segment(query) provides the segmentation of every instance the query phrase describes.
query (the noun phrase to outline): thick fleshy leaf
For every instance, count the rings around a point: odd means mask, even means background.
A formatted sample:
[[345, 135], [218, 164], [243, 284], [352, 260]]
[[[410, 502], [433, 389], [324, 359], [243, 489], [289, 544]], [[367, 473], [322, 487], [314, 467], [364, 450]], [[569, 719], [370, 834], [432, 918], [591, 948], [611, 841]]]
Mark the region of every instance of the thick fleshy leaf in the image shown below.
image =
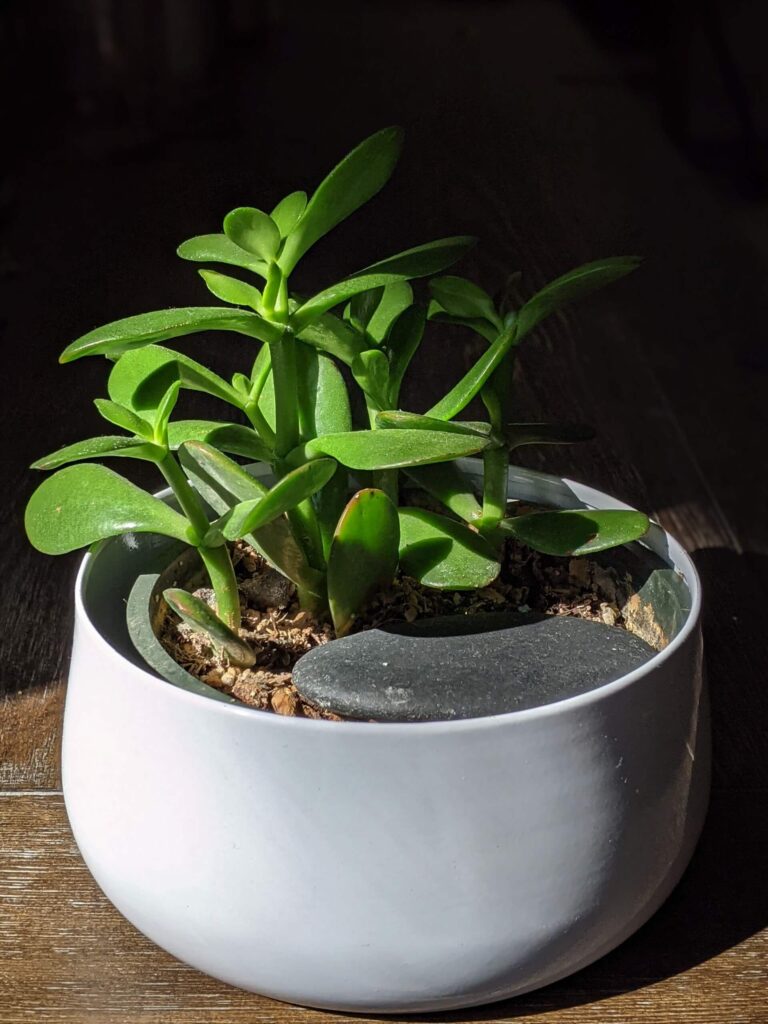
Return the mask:
[[198, 597], [181, 589], [170, 588], [163, 591], [163, 596], [171, 609], [187, 624], [210, 639], [216, 646], [222, 649], [231, 664], [241, 667], [249, 667], [255, 663], [255, 654], [251, 647], [234, 632], [214, 611], [211, 607]]
[[361, 353], [354, 361], [351, 368], [354, 378], [366, 394], [378, 405], [387, 404], [389, 385], [389, 375], [390, 367], [387, 355], [381, 349], [372, 349]]
[[426, 320], [426, 311], [421, 306], [411, 306], [401, 313], [391, 327], [387, 338], [385, 347], [390, 359], [390, 389], [388, 404], [397, 405], [400, 390], [405, 373], [423, 338]]
[[389, 585], [394, 577], [398, 562], [399, 526], [397, 509], [384, 492], [373, 488], [367, 488], [357, 492], [348, 503], [339, 520], [330, 547], [327, 572], [328, 600], [337, 636], [343, 636], [350, 630], [356, 617], [378, 590]]
[[280, 242], [280, 232], [278, 226], [267, 213], [252, 207], [242, 207], [234, 210], [226, 215], [223, 226], [225, 235], [239, 247], [251, 253], [268, 264], [275, 258]]
[[455, 462], [447, 462], [424, 466], [407, 468], [405, 474], [425, 491], [434, 497], [460, 518], [469, 523], [479, 521], [482, 516], [482, 508], [476, 497], [472, 482], [461, 470]]
[[97, 398], [94, 403], [101, 416], [106, 420], [116, 426], [120, 427], [132, 434], [152, 440], [153, 436], [152, 424], [139, 416], [128, 407], [110, 400]]
[[[168, 425], [168, 447], [175, 451], [184, 443], [188, 441], [207, 441], [220, 430], [229, 430], [232, 425], [228, 424], [223, 424], [218, 421], [198, 420], [173, 420]], [[249, 430], [243, 426], [242, 430]]]
[[170, 383], [158, 404], [154, 419], [155, 438], [158, 443], [167, 444], [167, 434], [168, 422], [178, 400], [181, 388], [181, 381], [177, 379]]
[[139, 415], [154, 412], [160, 397], [174, 380], [179, 379], [185, 388], [202, 391], [242, 409], [245, 403], [243, 396], [220, 377], [201, 364], [179, 353], [159, 345], [152, 345], [145, 348], [130, 351], [121, 356], [111, 371], [108, 383], [108, 392], [112, 400], [130, 408]]
[[431, 293], [447, 314], [464, 319], [483, 319], [497, 328], [497, 333], [503, 328], [492, 299], [485, 290], [468, 280], [457, 276], [448, 275], [431, 280], [429, 285]]
[[595, 433], [594, 429], [586, 425], [565, 423], [511, 423], [504, 428], [504, 436], [509, 448], [513, 449], [522, 445], [543, 443], [547, 444], [574, 443], [584, 442], [594, 439]]
[[[191, 442], [179, 448], [179, 458], [188, 476], [200, 495], [220, 516], [240, 502], [263, 498], [269, 489], [239, 465], [216, 449], [203, 442]], [[248, 537], [249, 542], [276, 568], [295, 583], [318, 595], [323, 594], [323, 578], [317, 571], [311, 568], [291, 531], [287, 519], [279, 518]]]
[[451, 433], [467, 434], [486, 438], [490, 435], [491, 427], [489, 423], [470, 421], [446, 421], [413, 413], [396, 410], [379, 412], [376, 417], [377, 426], [390, 429], [401, 429], [434, 430]]
[[536, 550], [546, 554], [561, 556], [576, 556], [590, 554], [638, 540], [647, 532], [650, 524], [647, 516], [637, 511], [621, 510], [560, 510], [533, 513], [502, 521], [500, 529]]
[[368, 337], [378, 345], [383, 344], [392, 325], [403, 312], [413, 304], [413, 290], [407, 281], [398, 281], [384, 287], [379, 303], [367, 323], [366, 330]]
[[396, 468], [440, 462], [476, 453], [487, 447], [488, 439], [481, 436], [423, 430], [364, 430], [328, 435], [312, 440], [304, 446], [310, 456], [323, 454], [328, 455], [350, 469], [371, 470]]
[[222, 233], [197, 236], [184, 242], [177, 248], [177, 253], [181, 258], [195, 262], [214, 262], [241, 267], [256, 273], [263, 277], [267, 275], [267, 264], [241, 248]]
[[339, 369], [330, 357], [302, 345], [297, 350], [297, 386], [300, 394], [301, 432], [303, 437], [310, 438], [352, 430], [352, 419], [347, 385]]
[[212, 270], [200, 269], [199, 273], [211, 293], [223, 301], [234, 305], [247, 306], [258, 312], [261, 307], [262, 296], [259, 289], [247, 283]]
[[153, 497], [102, 465], [82, 464], [65, 468], [44, 481], [32, 495], [26, 509], [25, 524], [27, 534], [34, 547], [47, 554], [61, 554], [81, 548], [106, 538], [132, 532], [148, 532], [169, 536], [185, 542], [192, 542], [191, 530], [186, 519], [159, 499]]
[[515, 327], [511, 326], [502, 332], [451, 391], [427, 412], [427, 415], [446, 420], [453, 418], [461, 412], [483, 388], [515, 342]]
[[293, 315], [292, 324], [297, 332], [325, 312], [361, 293], [395, 283], [432, 274], [455, 262], [476, 240], [468, 236], [458, 236], [438, 240], [412, 248], [373, 265], [324, 290], [305, 302]]
[[551, 282], [527, 301], [518, 314], [518, 328], [517, 341], [534, 328], [542, 319], [561, 306], [625, 276], [637, 268], [642, 261], [642, 257], [632, 256], [606, 258], [586, 264], [572, 270]]
[[287, 237], [295, 228], [307, 205], [307, 194], [302, 191], [295, 191], [286, 196], [275, 206], [270, 215], [279, 230], [281, 238]]
[[227, 540], [237, 540], [261, 528], [297, 506], [320, 490], [335, 472], [336, 464], [333, 459], [318, 459], [293, 470], [280, 479], [263, 497], [239, 503], [219, 522], [212, 528], [220, 531]]
[[60, 362], [65, 363], [90, 355], [106, 355], [113, 356], [160, 341], [210, 330], [233, 331], [262, 341], [271, 342], [279, 340], [283, 331], [253, 312], [222, 307], [187, 307], [157, 311], [130, 317], [102, 326], [84, 335], [69, 345], [60, 355]]
[[273, 454], [267, 447], [253, 428], [238, 424], [212, 424], [212, 429], [204, 436], [194, 438], [190, 436], [189, 440], [202, 440], [221, 451], [243, 457], [253, 461], [270, 462], [273, 458]]
[[490, 344], [495, 340], [499, 333], [498, 329], [484, 318], [472, 318], [456, 316], [448, 313], [434, 298], [428, 305], [428, 319], [433, 322], [444, 323], [455, 326], [466, 327], [479, 334]]
[[384, 288], [381, 287], [362, 292], [354, 296], [344, 311], [344, 318], [364, 334], [367, 326], [383, 295]]
[[287, 238], [279, 260], [281, 268], [285, 273], [290, 273], [298, 261], [312, 245], [376, 194], [388, 180], [398, 159], [402, 143], [402, 129], [389, 126], [364, 140], [342, 160], [318, 186], [298, 222]]
[[125, 457], [136, 458], [148, 461], [156, 461], [164, 455], [164, 449], [150, 442], [143, 442], [135, 437], [115, 436], [108, 435], [83, 440], [62, 448], [34, 462], [30, 468], [41, 470], [52, 470], [69, 463], [108, 457]]
[[297, 337], [308, 345], [331, 355], [350, 367], [356, 356], [365, 349], [365, 341], [354, 331], [333, 314], [327, 313], [320, 317], [310, 324], [304, 327], [297, 333]]
[[400, 564], [403, 572], [431, 588], [456, 590], [481, 588], [490, 584], [498, 575], [500, 567], [493, 549], [482, 537], [457, 521], [422, 509], [402, 507], [399, 511], [400, 525]]

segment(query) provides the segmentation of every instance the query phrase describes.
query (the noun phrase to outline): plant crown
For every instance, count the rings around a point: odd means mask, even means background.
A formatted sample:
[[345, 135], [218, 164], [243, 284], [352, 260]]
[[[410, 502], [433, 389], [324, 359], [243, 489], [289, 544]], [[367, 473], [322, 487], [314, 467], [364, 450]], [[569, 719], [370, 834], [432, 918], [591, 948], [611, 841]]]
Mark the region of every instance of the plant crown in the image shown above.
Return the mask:
[[[500, 571], [500, 548], [508, 536], [551, 555], [584, 555], [639, 539], [649, 527], [647, 517], [635, 511], [546, 511], [515, 515], [508, 512], [507, 487], [510, 452], [524, 444], [577, 442], [593, 436], [587, 428], [569, 424], [515, 423], [511, 387], [516, 349], [543, 318], [570, 301], [631, 272], [640, 262], [636, 257], [607, 258], [571, 270], [523, 302], [500, 307], [474, 282], [444, 273], [476, 242], [469, 236], [441, 238], [383, 259], [304, 299], [292, 292], [290, 280], [302, 256], [329, 231], [375, 195], [389, 179], [401, 151], [402, 131], [392, 126], [365, 139], [330, 172], [309, 199], [300, 190], [285, 197], [268, 213], [249, 206], [230, 211], [221, 233], [195, 236], [178, 247], [180, 257], [197, 263], [230, 265], [250, 278], [200, 268], [200, 277], [220, 305], [168, 309], [132, 316], [90, 331], [63, 350], [63, 364], [93, 354], [111, 361], [106, 397], [94, 400], [100, 415], [121, 432], [77, 442], [36, 461], [33, 468], [57, 471], [38, 487], [27, 504], [26, 529], [35, 548], [57, 555], [127, 532], [148, 531], [184, 541], [198, 550], [215, 594], [215, 611], [184, 590], [165, 591], [169, 605], [238, 664], [251, 664], [254, 654], [237, 635], [241, 610], [229, 543], [244, 538], [296, 586], [301, 605], [316, 614], [330, 613], [337, 636], [349, 632], [366, 603], [401, 570], [429, 587], [463, 590], [488, 586]], [[423, 415], [398, 409], [402, 380], [420, 344], [428, 321], [463, 325], [484, 339], [483, 354], [455, 385]], [[237, 333], [248, 365], [229, 380], [163, 343], [205, 330]], [[176, 497], [175, 509], [94, 460], [116, 457], [153, 461]], [[184, 389], [206, 392], [231, 409], [219, 422], [174, 418], [177, 400]], [[445, 512], [399, 504], [401, 472]], [[455, 460], [469, 455], [483, 458], [483, 482], [480, 497]], [[363, 427], [353, 421], [347, 378], [362, 392], [368, 421]], [[481, 423], [458, 418], [476, 395], [484, 402], [488, 418]], [[274, 483], [270, 488], [235, 460], [268, 464]], [[409, 281], [429, 277], [429, 304], [416, 299]]]

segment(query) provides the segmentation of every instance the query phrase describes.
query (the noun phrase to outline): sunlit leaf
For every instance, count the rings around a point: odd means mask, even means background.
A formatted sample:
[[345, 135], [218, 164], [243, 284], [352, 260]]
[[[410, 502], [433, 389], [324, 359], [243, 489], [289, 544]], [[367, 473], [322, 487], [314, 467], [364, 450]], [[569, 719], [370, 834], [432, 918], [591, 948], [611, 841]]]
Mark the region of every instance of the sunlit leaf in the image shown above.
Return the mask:
[[496, 577], [500, 569], [495, 553], [489, 544], [474, 531], [454, 520], [423, 509], [402, 507], [399, 511], [400, 525], [400, 563], [402, 571], [426, 586], [438, 589], [475, 589], [489, 585]]
[[210, 330], [230, 331], [268, 342], [278, 341], [283, 331], [253, 312], [222, 307], [186, 307], [158, 311], [130, 317], [97, 328], [71, 343], [61, 354], [59, 362], [66, 363], [88, 355], [109, 355], [113, 357], [129, 350], [145, 346], [151, 343]]
[[177, 249], [177, 253], [181, 258], [195, 262], [214, 262], [241, 267], [266, 277], [267, 264], [241, 248], [222, 233], [197, 236], [182, 243]]
[[354, 361], [351, 368], [353, 376], [365, 393], [379, 405], [387, 404], [390, 365], [387, 355], [379, 349], [372, 349], [361, 353]]
[[285, 238], [293, 231], [307, 204], [307, 194], [302, 191], [295, 191], [283, 198], [272, 211], [270, 216], [277, 226], [279, 230], [281, 238]]
[[402, 129], [391, 126], [376, 133], [363, 141], [336, 166], [317, 188], [296, 225], [287, 238], [279, 260], [281, 268], [285, 273], [290, 273], [298, 261], [312, 245], [376, 194], [388, 180], [398, 159], [402, 143]]
[[482, 422], [468, 421], [446, 421], [427, 416], [396, 410], [378, 412], [376, 416], [376, 422], [378, 427], [393, 429], [403, 429], [434, 430], [451, 433], [467, 434], [487, 438], [491, 430], [490, 424]]
[[227, 214], [224, 220], [224, 234], [238, 246], [269, 264], [274, 258], [280, 243], [280, 232], [277, 225], [267, 213], [252, 207], [240, 207]]
[[202, 269], [198, 272], [213, 295], [225, 302], [235, 305], [248, 306], [257, 312], [261, 307], [262, 296], [259, 289], [247, 283], [212, 270]]
[[131, 409], [138, 414], [154, 413], [159, 400], [174, 380], [180, 380], [183, 387], [207, 393], [239, 408], [243, 408], [245, 398], [222, 378], [201, 364], [179, 353], [158, 345], [130, 351], [121, 356], [112, 369], [108, 382], [108, 391], [112, 400]]
[[191, 530], [185, 518], [162, 501], [150, 495], [104, 466], [87, 463], [66, 467], [44, 481], [33, 494], [26, 509], [25, 524], [27, 534], [34, 547], [47, 554], [61, 554], [81, 548], [106, 538], [131, 532], [148, 532], [169, 536], [182, 541], [192, 542]]
[[364, 430], [329, 435], [309, 441], [305, 447], [310, 455], [329, 455], [350, 469], [365, 470], [374, 470], [405, 467], [444, 461], [479, 452], [488, 445], [488, 439], [482, 436], [423, 430]]
[[482, 508], [476, 497], [472, 482], [461, 470], [455, 462], [445, 462], [421, 467], [411, 467], [405, 470], [407, 476], [456, 515], [467, 522], [478, 522], [482, 515]]
[[163, 596], [171, 609], [188, 625], [205, 636], [224, 652], [230, 663], [239, 667], [250, 667], [256, 662], [255, 654], [251, 647], [234, 632], [203, 600], [181, 589], [170, 588], [163, 591]]
[[462, 411], [483, 388], [515, 342], [515, 328], [513, 326], [504, 330], [449, 393], [428, 411], [427, 415], [441, 419], [452, 419]]
[[135, 437], [126, 437], [122, 436], [102, 436], [83, 440], [62, 448], [34, 462], [30, 468], [41, 470], [52, 470], [69, 463], [108, 457], [125, 457], [136, 458], [148, 461], [156, 461], [164, 455], [164, 449], [150, 442], [143, 442]]
[[379, 302], [366, 325], [366, 332], [369, 338], [380, 345], [384, 342], [391, 327], [404, 310], [410, 307], [413, 301], [413, 291], [407, 281], [399, 281], [385, 286]]
[[502, 323], [498, 316], [492, 299], [485, 290], [468, 280], [457, 276], [449, 275], [432, 279], [429, 284], [431, 293], [440, 305], [449, 315], [465, 319], [482, 319], [494, 326], [497, 334], [502, 328]]
[[532, 513], [501, 521], [500, 529], [536, 550], [549, 555], [574, 556], [590, 554], [638, 540], [647, 532], [650, 524], [648, 518], [643, 513], [627, 510], [559, 510]]
[[339, 521], [330, 546], [327, 575], [329, 605], [337, 636], [342, 636], [350, 630], [356, 617], [373, 595], [391, 582], [397, 569], [398, 557], [399, 526], [397, 509], [383, 491], [370, 488], [358, 491], [348, 503]]
[[142, 418], [126, 406], [106, 399], [96, 398], [94, 403], [101, 416], [109, 422], [131, 433], [151, 440], [153, 436], [152, 424]]

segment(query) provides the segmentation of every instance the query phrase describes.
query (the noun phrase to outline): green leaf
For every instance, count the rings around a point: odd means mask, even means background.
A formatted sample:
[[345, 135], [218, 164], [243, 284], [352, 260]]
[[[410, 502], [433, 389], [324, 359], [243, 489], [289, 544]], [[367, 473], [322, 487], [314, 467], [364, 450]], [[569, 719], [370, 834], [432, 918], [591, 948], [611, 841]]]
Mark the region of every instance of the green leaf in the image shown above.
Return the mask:
[[280, 244], [280, 232], [277, 225], [267, 213], [252, 207], [242, 207], [234, 210], [226, 215], [223, 226], [225, 235], [239, 247], [269, 263], [274, 259]]
[[513, 449], [521, 445], [541, 443], [553, 444], [566, 443], [579, 443], [594, 439], [595, 433], [593, 429], [587, 425], [566, 423], [558, 424], [536, 423], [515, 423], [504, 426], [504, 436], [509, 448]]
[[559, 510], [526, 514], [512, 519], [501, 520], [500, 529], [532, 548], [546, 554], [560, 556], [577, 556], [594, 553], [637, 540], [647, 532], [650, 524], [647, 516], [637, 511], [621, 510]]
[[481, 520], [482, 508], [476, 497], [472, 482], [461, 470], [455, 462], [446, 462], [425, 466], [408, 468], [405, 472], [412, 480], [463, 520], [470, 523]]
[[478, 452], [487, 446], [488, 439], [480, 436], [424, 430], [365, 430], [327, 435], [308, 442], [304, 448], [310, 456], [323, 454], [328, 455], [350, 469], [371, 470], [397, 468], [445, 461]]
[[402, 143], [402, 130], [396, 126], [382, 130], [364, 140], [337, 165], [316, 189], [302, 215], [286, 240], [279, 262], [283, 271], [288, 275], [299, 260], [312, 245], [376, 194], [388, 180], [398, 159]]
[[377, 427], [393, 429], [410, 429], [438, 431], [476, 436], [488, 438], [491, 431], [491, 425], [483, 422], [467, 421], [446, 421], [427, 416], [396, 410], [379, 412], [376, 417]]
[[502, 330], [502, 323], [497, 313], [492, 299], [487, 292], [469, 280], [456, 276], [448, 275], [431, 280], [429, 284], [431, 293], [440, 305], [449, 315], [465, 319], [479, 319], [487, 321], [497, 329], [496, 333]]
[[371, 340], [380, 346], [384, 342], [391, 327], [404, 310], [408, 309], [413, 304], [413, 292], [411, 286], [405, 281], [398, 281], [384, 287], [381, 298], [375, 310], [367, 323], [366, 332]]
[[426, 586], [438, 589], [460, 590], [481, 588], [490, 584], [498, 575], [500, 567], [493, 549], [482, 537], [459, 522], [426, 510], [413, 508], [400, 508], [399, 512], [400, 524], [400, 563], [402, 571]]
[[[231, 459], [206, 443], [193, 441], [180, 447], [179, 452], [180, 461], [195, 488], [201, 496], [220, 516], [240, 502], [263, 498], [269, 489]], [[246, 538], [270, 563], [293, 582], [319, 596], [323, 594], [323, 576], [310, 567], [291, 531], [287, 519], [281, 517]]]
[[[251, 387], [251, 379], [245, 374], [238, 371], [233, 374], [231, 382], [233, 388], [241, 395], [246, 398], [250, 395]], [[267, 346], [263, 346], [261, 351], [269, 351]]]
[[189, 440], [203, 440], [218, 450], [243, 457], [253, 461], [272, 462], [273, 454], [261, 440], [256, 431], [249, 427], [238, 424], [212, 424], [213, 428], [204, 436], [194, 438], [190, 437]]
[[107, 457], [130, 457], [150, 461], [156, 461], [164, 455], [164, 449], [150, 442], [143, 442], [134, 437], [121, 436], [103, 436], [87, 439], [62, 448], [36, 461], [30, 468], [41, 470], [52, 470], [69, 463]]
[[214, 645], [222, 649], [231, 664], [241, 667], [250, 667], [256, 662], [255, 654], [251, 647], [223, 622], [208, 604], [196, 596], [181, 589], [170, 588], [163, 591], [163, 596], [171, 609], [187, 624], [210, 639]]
[[300, 329], [297, 334], [299, 340], [323, 352], [328, 353], [350, 367], [355, 358], [365, 347], [364, 340], [334, 315], [329, 313], [323, 315], [310, 324]]
[[149, 422], [138, 416], [128, 407], [106, 399], [96, 398], [94, 403], [101, 416], [109, 422], [137, 436], [152, 440], [154, 436], [152, 426]]
[[35, 548], [47, 554], [61, 554], [81, 548], [109, 537], [134, 532], [148, 532], [169, 536], [185, 542], [192, 542], [191, 530], [186, 519], [159, 499], [153, 497], [102, 465], [84, 464], [66, 467], [44, 481], [32, 495], [26, 509], [25, 524], [28, 537]]
[[[185, 442], [194, 440], [207, 441], [220, 430], [229, 430], [231, 425], [221, 423], [217, 421], [199, 420], [189, 419], [191, 420], [179, 420], [171, 421], [168, 425], [168, 447], [175, 451]], [[244, 426], [242, 430], [248, 430]]]
[[65, 363], [90, 355], [106, 355], [113, 356], [160, 341], [210, 330], [220, 330], [231, 331], [272, 343], [282, 336], [282, 329], [268, 322], [254, 312], [218, 307], [188, 307], [176, 309], [162, 310], [130, 317], [99, 327], [71, 343], [62, 353], [59, 362]]
[[360, 332], [365, 333], [367, 325], [383, 296], [384, 288], [380, 287], [356, 294], [345, 309], [345, 316]]
[[154, 422], [155, 436], [156, 443], [167, 444], [167, 434], [168, 422], [177, 402], [181, 388], [181, 381], [177, 379], [170, 384], [158, 404]]
[[444, 420], [452, 419], [462, 411], [482, 389], [515, 342], [515, 327], [511, 326], [503, 331], [450, 392], [427, 412], [427, 415]]
[[390, 391], [387, 404], [397, 405], [400, 390], [405, 373], [423, 338], [426, 320], [425, 310], [418, 306], [411, 306], [402, 312], [394, 322], [389, 332], [386, 342], [386, 348], [390, 361]]
[[133, 350], [122, 355], [112, 369], [108, 382], [108, 392], [113, 401], [128, 407], [138, 414], [154, 412], [160, 399], [169, 385], [175, 380], [180, 380], [183, 387], [204, 392], [242, 409], [245, 403], [245, 398], [222, 378], [199, 363], [182, 354], [158, 345], [152, 345], [145, 348]]
[[[308, 463], [286, 474], [262, 497], [239, 503], [211, 528], [219, 530], [226, 539], [232, 541], [258, 530], [278, 517], [291, 510], [321, 489], [336, 471], [336, 463], [331, 459], [319, 459]], [[206, 537], [206, 543], [212, 542]]]
[[198, 272], [213, 295], [225, 302], [235, 305], [248, 306], [257, 311], [261, 309], [262, 295], [258, 288], [239, 280], [212, 270], [202, 269]]
[[279, 230], [281, 238], [287, 237], [295, 228], [307, 205], [307, 194], [302, 191], [295, 191], [283, 198], [272, 211], [270, 216], [277, 226]]
[[466, 327], [480, 335], [491, 345], [499, 334], [499, 330], [485, 319], [481, 318], [470, 318], [455, 316], [447, 313], [439, 303], [433, 299], [428, 305], [428, 320], [435, 322]]
[[361, 353], [354, 361], [351, 368], [354, 378], [366, 394], [379, 406], [387, 404], [390, 365], [386, 354], [379, 349], [372, 349]]
[[252, 271], [266, 278], [267, 264], [263, 261], [258, 259], [238, 246], [223, 233], [197, 236], [181, 244], [177, 249], [177, 253], [181, 258], [195, 262], [214, 262], [237, 266]]
[[297, 332], [321, 314], [362, 292], [410, 279], [432, 274], [456, 261], [476, 240], [467, 236], [460, 236], [451, 238], [441, 239], [412, 248], [373, 265], [324, 290], [305, 302], [294, 314], [291, 322]]
[[518, 314], [518, 341], [529, 332], [545, 317], [562, 305], [587, 294], [630, 273], [637, 268], [642, 261], [642, 257], [632, 256], [607, 258], [586, 264], [572, 270], [551, 282], [527, 301]]
[[302, 345], [297, 352], [297, 388], [300, 398], [301, 436], [308, 439], [334, 433], [352, 431], [352, 418], [346, 382], [333, 360], [321, 353]]
[[348, 503], [338, 522], [330, 547], [327, 576], [329, 606], [337, 636], [342, 636], [349, 632], [356, 617], [378, 590], [390, 584], [396, 572], [398, 560], [399, 526], [397, 509], [383, 491], [369, 488], [358, 491]]

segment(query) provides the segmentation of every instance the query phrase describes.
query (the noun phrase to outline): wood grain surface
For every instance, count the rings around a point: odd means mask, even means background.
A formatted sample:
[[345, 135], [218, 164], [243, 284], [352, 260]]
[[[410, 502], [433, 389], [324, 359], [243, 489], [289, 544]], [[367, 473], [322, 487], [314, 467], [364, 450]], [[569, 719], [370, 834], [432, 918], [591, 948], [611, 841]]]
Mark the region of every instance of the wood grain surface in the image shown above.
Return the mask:
[[[654, 55], [607, 46], [572, 11], [589, 6], [553, 2], [368, 4], [333, 19], [322, 5], [278, 3], [242, 36], [213, 33], [203, 73], [182, 89], [148, 84], [146, 64], [125, 73], [133, 92], [95, 117], [58, 105], [45, 81], [45, 30], [15, 26], [17, 61], [37, 62], [38, 120], [25, 120], [0, 200], [3, 375], [2, 457], [7, 493], [0, 512], [0, 1024], [96, 1021], [100, 1024], [312, 1022], [338, 1015], [278, 1004], [210, 980], [158, 950], [121, 918], [95, 886], [71, 838], [60, 792], [59, 745], [71, 623], [70, 594], [77, 558], [47, 559], [28, 549], [20, 521], [33, 484], [28, 462], [47, 451], [101, 429], [90, 399], [104, 392], [104, 366], [97, 359], [59, 368], [55, 356], [68, 341], [101, 322], [149, 309], [208, 301], [193, 269], [172, 256], [180, 239], [216, 228], [226, 209], [250, 202], [266, 208], [291, 188], [314, 182], [352, 143], [383, 124], [399, 120], [409, 132], [403, 161], [389, 189], [308, 259], [300, 286], [308, 291], [381, 255], [442, 234], [473, 232], [483, 240], [462, 271], [496, 289], [511, 270], [523, 269], [530, 290], [582, 260], [631, 251], [648, 257], [637, 275], [543, 325], [522, 356], [518, 381], [520, 419], [559, 418], [594, 423], [600, 440], [587, 446], [526, 451], [525, 464], [589, 482], [654, 514], [692, 553], [704, 582], [707, 669], [712, 693], [715, 758], [713, 802], [700, 847], [672, 898], [643, 929], [602, 961], [545, 990], [478, 1010], [418, 1017], [434, 1021], [535, 1020], [547, 1024], [758, 1024], [767, 1020], [766, 793], [768, 789], [768, 637], [763, 620], [768, 552], [767, 397], [768, 203], [736, 195], [666, 134], [654, 99]], [[434, 334], [419, 355], [402, 404], [425, 409], [463, 372], [480, 349], [459, 330]], [[185, 350], [230, 373], [249, 357], [245, 340], [215, 335], [191, 339]], [[733, 30], [748, 36], [749, 1]], [[185, 395], [191, 413], [214, 411]]]

